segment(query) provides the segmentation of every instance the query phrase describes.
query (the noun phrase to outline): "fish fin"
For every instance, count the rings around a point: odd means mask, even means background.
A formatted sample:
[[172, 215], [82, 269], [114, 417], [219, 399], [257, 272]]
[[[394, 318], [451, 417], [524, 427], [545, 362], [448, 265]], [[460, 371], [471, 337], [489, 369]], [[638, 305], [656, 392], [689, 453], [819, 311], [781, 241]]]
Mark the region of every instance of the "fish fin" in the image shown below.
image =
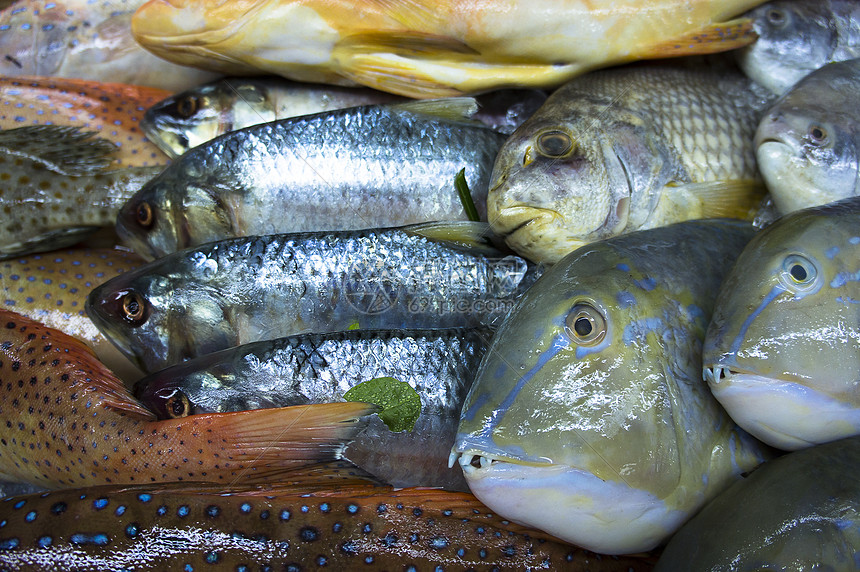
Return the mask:
[[759, 205], [766, 194], [767, 190], [762, 182], [754, 179], [743, 179], [741, 180], [701, 182], [702, 183], [687, 183], [676, 185], [668, 185], [668, 189], [676, 188], [701, 201], [703, 218], [734, 218], [748, 220], [753, 220]]
[[28, 159], [41, 164], [50, 171], [67, 176], [79, 176], [95, 174], [101, 172], [112, 162], [116, 147], [110, 141], [95, 136], [94, 132], [81, 131], [75, 127], [52, 125], [34, 125], [0, 131], [0, 152], [13, 156]]
[[471, 97], [451, 97], [447, 98], [409, 101], [401, 103], [389, 104], [388, 107], [454, 122], [465, 123], [477, 126], [486, 126], [481, 121], [470, 119], [478, 110], [478, 104], [476, 99]]
[[95, 226], [82, 226], [50, 230], [22, 241], [0, 246], [0, 260], [6, 259], [37, 252], [45, 252], [69, 247], [89, 238], [102, 228]]
[[422, 223], [400, 227], [401, 231], [413, 236], [420, 236], [432, 241], [450, 243], [472, 250], [476, 250], [488, 255], [499, 255], [500, 251], [493, 241], [494, 235], [487, 222], [473, 221], [444, 221]]
[[652, 46], [643, 50], [639, 53], [639, 57], [646, 59], [653, 59], [717, 53], [737, 49], [752, 44], [758, 37], [753, 27], [753, 22], [751, 18], [738, 18], [727, 22], [715, 23], [703, 28]]
[[286, 485], [306, 487], [310, 485], [324, 485], [328, 487], [335, 486], [340, 487], [354, 485], [382, 485], [386, 484], [370, 473], [360, 468], [348, 460], [341, 459], [332, 461], [317, 463], [292, 469], [279, 476], [278, 482]]

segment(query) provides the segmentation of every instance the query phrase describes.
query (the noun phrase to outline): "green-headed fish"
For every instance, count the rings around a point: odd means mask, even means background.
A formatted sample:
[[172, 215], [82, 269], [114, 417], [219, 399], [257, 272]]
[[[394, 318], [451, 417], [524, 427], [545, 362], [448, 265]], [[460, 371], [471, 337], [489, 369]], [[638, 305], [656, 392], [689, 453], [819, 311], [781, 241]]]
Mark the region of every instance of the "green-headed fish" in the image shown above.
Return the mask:
[[549, 96], [545, 104], [512, 134], [496, 158], [487, 201], [490, 226], [516, 251], [536, 261], [554, 262], [584, 244], [628, 232], [699, 218], [726, 217], [751, 219], [765, 191], [756, 169], [752, 139], [759, 120], [772, 97], [736, 71], [701, 71], [685, 67], [637, 66], [590, 73], [569, 82]]
[[117, 220], [117, 231], [136, 252], [149, 259], [191, 246], [229, 237], [307, 231], [371, 228], [440, 220], [462, 220], [467, 218], [453, 181], [463, 168], [481, 218], [486, 220], [486, 192], [493, 160], [505, 136], [464, 118], [477, 110], [474, 98], [354, 107], [256, 125], [222, 135], [185, 153], [142, 189], [122, 208]]
[[735, 268], [727, 275], [718, 299], [704, 346], [704, 373], [713, 393], [737, 423], [759, 439], [782, 449], [791, 450], [860, 433], [860, 271], [860, 196], [787, 214], [756, 235], [738, 258]]
[[501, 515], [597, 552], [620, 554], [651, 550], [666, 539], [707, 501], [741, 474], [762, 462], [769, 451], [734, 425], [701, 378], [701, 345], [722, 277], [753, 233], [751, 225], [735, 220], [689, 221], [608, 239], [582, 247], [552, 267], [528, 290], [501, 325], [486, 354], [464, 404], [451, 461], [459, 460], [472, 493]]
[[295, 466], [335, 457], [342, 446], [362, 427], [352, 420], [376, 409], [365, 403], [318, 404], [234, 413], [214, 413], [156, 422], [152, 413], [139, 404], [117, 378], [107, 370], [84, 343], [12, 312], [0, 308], [0, 392], [0, 413], [5, 423], [0, 428], [0, 479], [26, 481], [49, 489], [94, 485], [190, 481], [215, 482], [227, 485], [237, 482], [264, 482]]
[[828, 64], [805, 77], [792, 87], [770, 108], [761, 121], [755, 136], [756, 154], [760, 170], [775, 205], [782, 214], [860, 194], [860, 116], [856, 104], [860, 96], [860, 58]]
[[860, 439], [853, 437], [791, 453], [763, 464], [749, 475], [720, 494], [679, 530], [662, 553], [654, 572], [674, 572], [682, 570], [733, 572], [790, 571], [856, 571], [860, 565]]

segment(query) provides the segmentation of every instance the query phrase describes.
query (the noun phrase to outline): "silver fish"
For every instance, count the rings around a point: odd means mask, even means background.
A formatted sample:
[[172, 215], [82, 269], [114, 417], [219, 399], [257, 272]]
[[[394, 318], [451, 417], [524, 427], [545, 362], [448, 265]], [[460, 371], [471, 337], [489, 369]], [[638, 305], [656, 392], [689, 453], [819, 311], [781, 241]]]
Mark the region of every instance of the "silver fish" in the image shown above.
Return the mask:
[[473, 98], [358, 107], [281, 120], [231, 132], [187, 152], [135, 195], [122, 209], [117, 220], [117, 232], [140, 255], [150, 259], [186, 247], [228, 237], [305, 231], [371, 228], [440, 220], [464, 220], [466, 216], [453, 180], [463, 168], [481, 218], [485, 220], [485, 196], [493, 159], [505, 137], [479, 124], [466, 123], [463, 118], [476, 110]]
[[245, 343], [300, 333], [345, 330], [357, 323], [362, 328], [380, 329], [472, 326], [497, 323], [542, 270], [522, 258], [502, 252], [484, 243], [487, 224], [466, 222], [418, 225], [409, 227], [358, 231], [337, 231], [233, 238], [192, 248], [162, 258], [102, 284], [90, 294], [86, 311], [100, 330], [145, 371], [154, 371], [193, 357]]
[[501, 515], [596, 552], [622, 554], [650, 550], [661, 544], [710, 498], [767, 457], [766, 448], [737, 428], [701, 380], [701, 345], [721, 279], [754, 231], [750, 225], [735, 220], [689, 221], [611, 238], [582, 247], [552, 267], [527, 291], [498, 329], [466, 398], [451, 461], [459, 461], [473, 494]]

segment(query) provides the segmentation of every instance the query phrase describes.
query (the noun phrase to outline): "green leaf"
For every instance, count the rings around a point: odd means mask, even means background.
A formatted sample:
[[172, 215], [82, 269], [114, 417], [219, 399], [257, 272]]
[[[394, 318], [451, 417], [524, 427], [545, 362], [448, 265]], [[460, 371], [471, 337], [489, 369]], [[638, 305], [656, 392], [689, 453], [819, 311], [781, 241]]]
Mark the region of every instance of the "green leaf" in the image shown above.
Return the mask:
[[418, 393], [408, 383], [399, 381], [390, 377], [379, 377], [358, 384], [344, 393], [344, 400], [352, 402], [363, 402], [377, 404], [381, 409], [376, 413], [392, 432], [412, 431], [421, 411], [421, 399]]
[[348, 326], [347, 330], [356, 330], [360, 329], [360, 325], [358, 321], [356, 320]]
[[470, 221], [479, 221], [480, 219], [477, 210], [473, 201], [469, 187], [465, 177], [465, 167], [455, 176], [455, 186], [458, 192], [462, 204], [467, 216]]

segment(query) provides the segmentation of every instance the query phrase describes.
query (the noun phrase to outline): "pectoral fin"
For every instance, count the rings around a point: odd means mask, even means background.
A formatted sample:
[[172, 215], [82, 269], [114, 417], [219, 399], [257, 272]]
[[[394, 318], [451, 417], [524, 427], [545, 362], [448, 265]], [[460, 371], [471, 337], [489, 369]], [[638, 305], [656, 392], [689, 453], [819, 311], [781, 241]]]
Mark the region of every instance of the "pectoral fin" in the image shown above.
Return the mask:
[[25, 158], [41, 164], [49, 170], [61, 175], [74, 176], [92, 175], [102, 171], [111, 163], [116, 147], [108, 140], [96, 137], [94, 132], [79, 131], [76, 127], [52, 125], [34, 125], [0, 131], [0, 152], [9, 156]]
[[695, 198], [701, 205], [702, 218], [733, 218], [747, 220], [753, 219], [767, 191], [763, 183], [753, 179], [744, 179], [740, 180], [716, 181], [697, 183], [690, 183], [667, 187], [669, 197], [673, 188], [684, 193], [691, 198]]
[[102, 229], [96, 226], [80, 226], [47, 231], [40, 234], [15, 243], [0, 245], [0, 260], [31, 253], [52, 251], [72, 246], [90, 237]]

